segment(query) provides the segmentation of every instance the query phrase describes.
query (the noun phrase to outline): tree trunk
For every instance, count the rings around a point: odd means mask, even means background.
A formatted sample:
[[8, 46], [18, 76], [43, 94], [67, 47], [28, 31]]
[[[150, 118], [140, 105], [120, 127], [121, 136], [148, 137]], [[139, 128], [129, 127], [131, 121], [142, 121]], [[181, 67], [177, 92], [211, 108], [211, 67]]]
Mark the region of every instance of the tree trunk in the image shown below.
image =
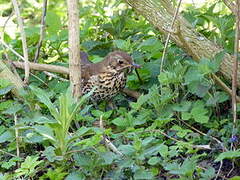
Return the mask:
[[80, 49], [79, 44], [80, 40], [79, 35], [79, 15], [78, 0], [67, 0], [68, 10], [68, 14], [69, 20], [68, 18], [69, 42], [69, 65], [70, 79], [72, 90], [73, 95], [76, 99], [81, 96], [81, 65], [80, 52], [79, 54]]
[[[166, 35], [171, 31], [171, 40], [175, 42], [178, 46], [186, 50], [189, 55], [193, 57], [194, 60], [198, 61], [202, 58], [206, 58], [213, 59], [215, 55], [224, 50], [216, 44], [209, 40], [201, 34], [197, 32], [185, 18], [178, 14], [174, 28], [170, 30], [170, 24], [172, 20], [175, 10], [170, 1], [166, 0], [124, 0], [136, 11], [142, 15], [160, 31]], [[227, 53], [225, 53], [224, 57], [219, 70], [226, 79], [231, 80], [232, 68], [233, 60], [233, 56]], [[238, 73], [238, 87], [240, 87], [240, 76]]]

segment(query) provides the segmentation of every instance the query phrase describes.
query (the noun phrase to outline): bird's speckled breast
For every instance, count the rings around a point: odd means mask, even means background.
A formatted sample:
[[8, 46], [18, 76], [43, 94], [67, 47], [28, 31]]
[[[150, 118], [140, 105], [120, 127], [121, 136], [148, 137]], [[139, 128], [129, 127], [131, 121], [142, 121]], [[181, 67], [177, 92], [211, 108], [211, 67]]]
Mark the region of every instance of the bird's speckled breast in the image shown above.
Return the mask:
[[120, 91], [125, 87], [126, 83], [126, 77], [124, 72], [116, 72], [112, 71], [112, 72], [99, 73], [101, 74], [91, 76], [87, 83], [83, 86], [83, 91], [82, 89], [83, 94], [90, 92], [93, 87], [97, 87], [96, 88], [91, 97], [91, 99], [95, 101], [99, 101], [109, 99], [113, 97]]

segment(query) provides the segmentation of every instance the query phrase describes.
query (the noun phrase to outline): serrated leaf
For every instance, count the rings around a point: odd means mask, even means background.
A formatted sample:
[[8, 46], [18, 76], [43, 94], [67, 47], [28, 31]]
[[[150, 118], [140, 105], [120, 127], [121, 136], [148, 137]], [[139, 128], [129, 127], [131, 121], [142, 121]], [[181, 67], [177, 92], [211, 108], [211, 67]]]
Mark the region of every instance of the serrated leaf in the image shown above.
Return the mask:
[[153, 174], [150, 172], [146, 170], [140, 169], [138, 170], [134, 173], [134, 179], [137, 180], [141, 180], [139, 179], [144, 180], [153, 179]]
[[120, 39], [119, 39], [117, 40], [113, 40], [114, 45], [118, 48], [126, 51], [129, 50], [130, 46], [130, 41], [126, 40], [128, 41]]
[[7, 114], [8, 114], [12, 115], [17, 113], [18, 111], [22, 110], [23, 106], [24, 105], [20, 104], [17, 103], [15, 104], [14, 105], [10, 107], [2, 113]]
[[83, 173], [79, 172], [75, 171], [77, 172], [73, 172], [68, 175], [65, 180], [85, 180], [86, 179]]

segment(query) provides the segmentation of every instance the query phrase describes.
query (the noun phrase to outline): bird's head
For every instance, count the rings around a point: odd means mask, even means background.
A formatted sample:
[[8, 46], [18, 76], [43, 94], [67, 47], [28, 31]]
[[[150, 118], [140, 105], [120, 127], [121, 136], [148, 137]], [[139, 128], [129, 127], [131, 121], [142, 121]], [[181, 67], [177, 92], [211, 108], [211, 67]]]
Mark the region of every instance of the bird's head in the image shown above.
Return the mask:
[[129, 56], [126, 52], [120, 51], [115, 51], [110, 53], [109, 53], [106, 58], [106, 65], [119, 72], [123, 71], [129, 73], [132, 69], [133, 68], [140, 68], [140, 65], [134, 63], [134, 62], [130, 55]]

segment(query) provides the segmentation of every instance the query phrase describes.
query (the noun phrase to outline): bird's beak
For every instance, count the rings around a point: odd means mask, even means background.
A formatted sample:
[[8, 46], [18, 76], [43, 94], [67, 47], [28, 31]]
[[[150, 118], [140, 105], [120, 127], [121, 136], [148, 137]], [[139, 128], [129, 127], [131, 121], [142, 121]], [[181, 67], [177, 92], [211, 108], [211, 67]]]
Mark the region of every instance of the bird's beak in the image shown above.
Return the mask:
[[141, 65], [137, 64], [133, 62], [132, 65], [132, 67], [137, 68], [135, 69], [141, 68]]

